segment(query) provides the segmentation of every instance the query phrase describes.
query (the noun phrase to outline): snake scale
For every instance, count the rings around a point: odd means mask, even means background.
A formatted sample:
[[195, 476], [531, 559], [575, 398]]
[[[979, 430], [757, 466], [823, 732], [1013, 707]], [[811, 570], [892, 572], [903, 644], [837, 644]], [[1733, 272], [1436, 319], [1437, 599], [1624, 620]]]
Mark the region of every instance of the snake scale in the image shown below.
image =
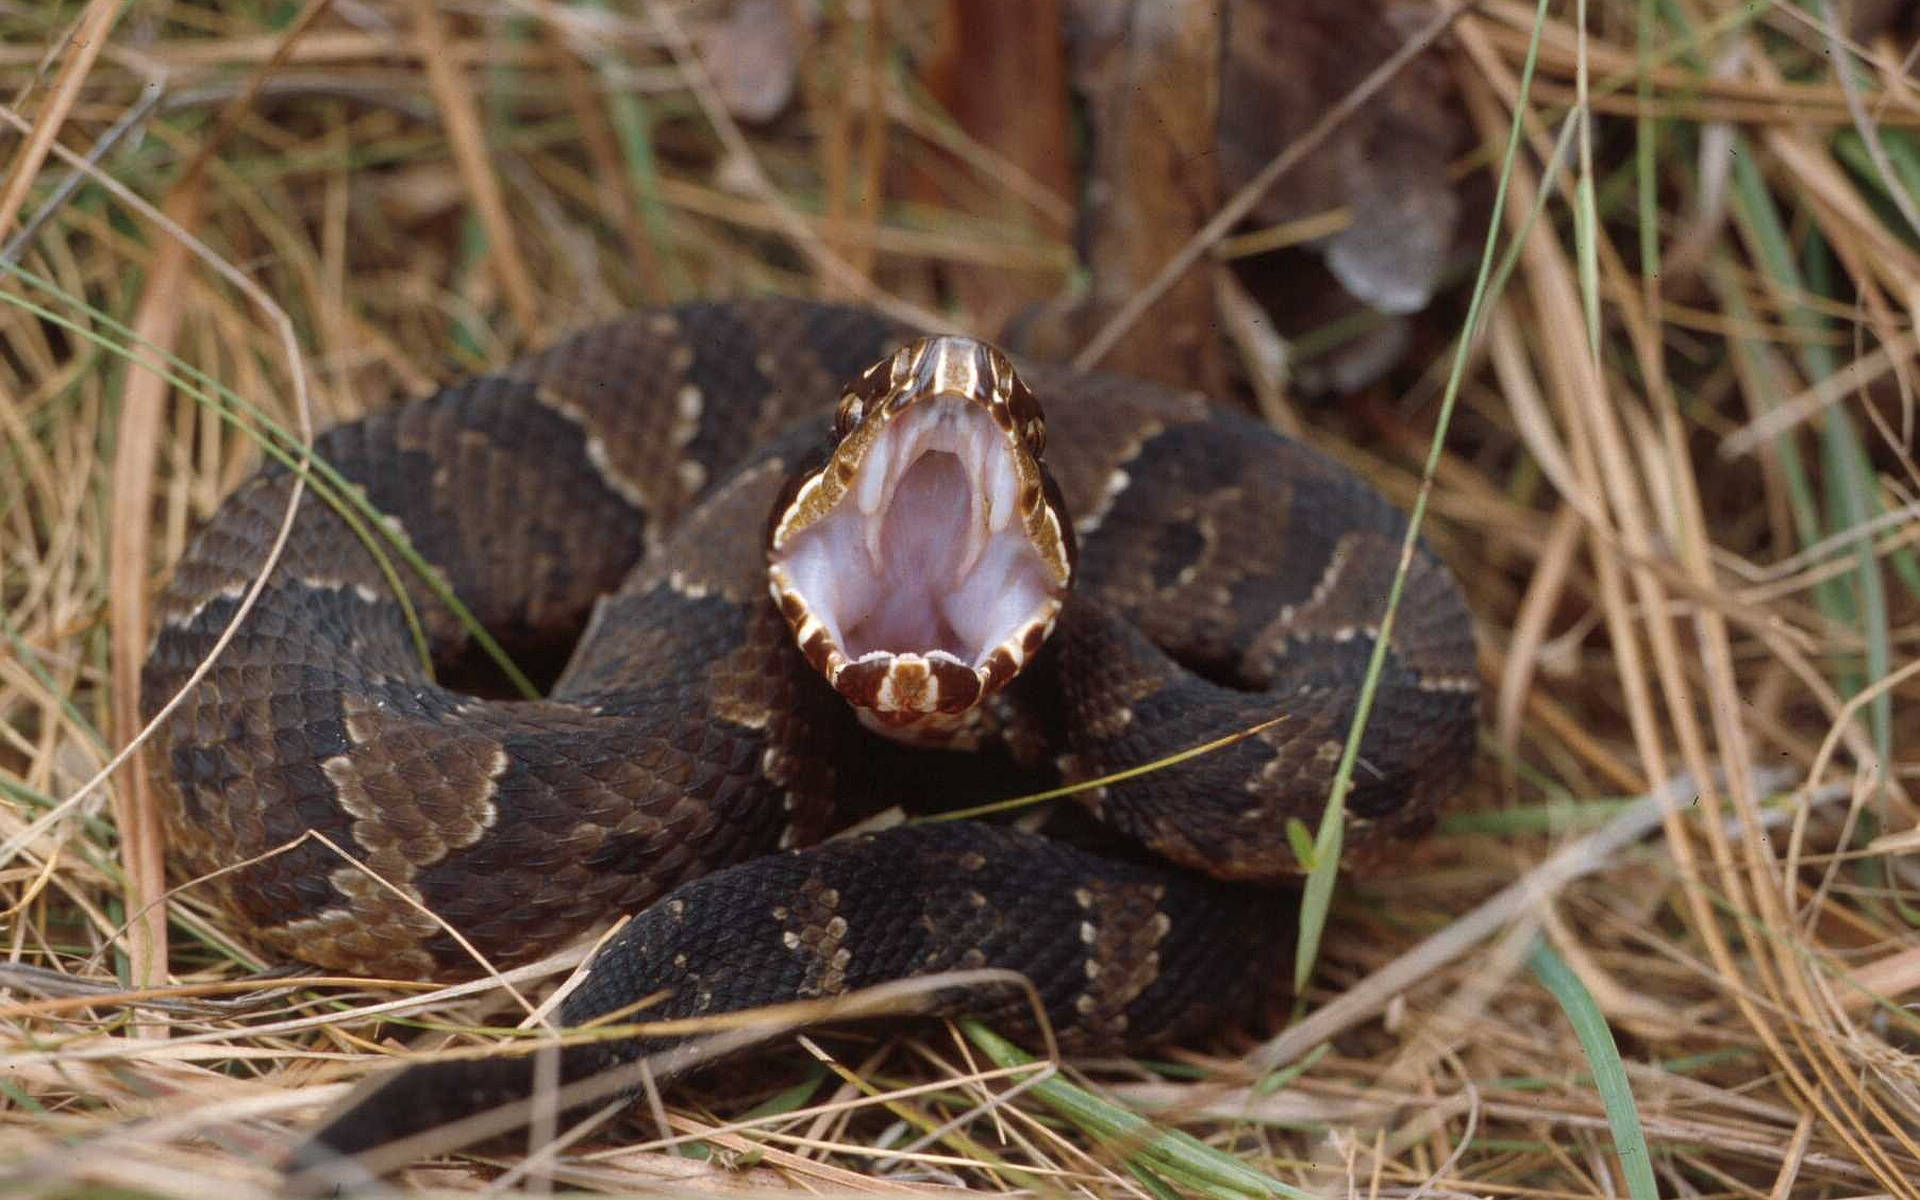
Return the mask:
[[[389, 577], [353, 522], [308, 497], [272, 576], [231, 644], [158, 735], [172, 852], [258, 945], [333, 970], [405, 978], [450, 977], [527, 962], [632, 913], [557, 1013], [573, 1026], [655, 997], [646, 1019], [703, 1016], [965, 968], [1007, 968], [1028, 978], [1066, 1048], [1144, 1047], [1245, 1017], [1271, 998], [1290, 923], [1279, 886], [1298, 874], [1287, 822], [1317, 823], [1375, 639], [1405, 529], [1403, 515], [1343, 467], [1197, 395], [1002, 355], [966, 339], [921, 340], [867, 311], [771, 297], [645, 311], [587, 331], [506, 369], [330, 430], [315, 446], [493, 633], [520, 655], [566, 663], [542, 700], [488, 698], [435, 681], [389, 580], [405, 586], [434, 662], [451, 671], [474, 651], [466, 628], [407, 567]], [[1429, 824], [1474, 747], [1477, 692], [1472, 626], [1455, 580], [1425, 547], [1413, 558], [1348, 803], [1350, 859], [1378, 861]], [[294, 476], [271, 463], [231, 494], [192, 543], [163, 598], [142, 689], [150, 713], [179, 689], [229, 622], [276, 534]], [[528, 1058], [407, 1069], [323, 1131], [316, 1146], [352, 1152], [528, 1090]], [[1277, 718], [1254, 736], [1011, 822], [917, 821], [825, 840], [895, 805], [919, 815], [1112, 774]], [[640, 1053], [633, 1040], [569, 1050], [560, 1067], [569, 1081]], [[986, 990], [950, 999], [1020, 1026], [1023, 1006]]]

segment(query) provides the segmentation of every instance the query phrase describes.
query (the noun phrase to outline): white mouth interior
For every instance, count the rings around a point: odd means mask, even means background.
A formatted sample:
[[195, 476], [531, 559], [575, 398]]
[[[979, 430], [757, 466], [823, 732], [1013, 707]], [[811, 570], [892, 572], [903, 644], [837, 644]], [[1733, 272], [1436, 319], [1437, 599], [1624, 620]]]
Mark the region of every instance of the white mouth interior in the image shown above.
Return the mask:
[[793, 537], [782, 561], [789, 580], [850, 662], [878, 654], [945, 655], [975, 669], [1041, 611], [1054, 594], [1049, 571], [1025, 533], [1017, 509], [1020, 488], [1012, 451], [989, 413], [957, 399], [939, 398], [915, 406], [892, 420], [869, 449], [845, 495], [833, 512]]

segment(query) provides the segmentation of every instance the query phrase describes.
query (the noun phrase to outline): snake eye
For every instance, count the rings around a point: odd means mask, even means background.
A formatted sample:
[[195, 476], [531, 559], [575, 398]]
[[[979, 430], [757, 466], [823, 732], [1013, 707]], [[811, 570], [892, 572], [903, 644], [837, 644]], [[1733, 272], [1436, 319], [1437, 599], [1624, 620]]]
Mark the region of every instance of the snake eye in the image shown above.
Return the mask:
[[860, 398], [851, 391], [841, 397], [835, 413], [834, 430], [836, 437], [843, 438], [858, 424], [862, 416], [863, 404]]

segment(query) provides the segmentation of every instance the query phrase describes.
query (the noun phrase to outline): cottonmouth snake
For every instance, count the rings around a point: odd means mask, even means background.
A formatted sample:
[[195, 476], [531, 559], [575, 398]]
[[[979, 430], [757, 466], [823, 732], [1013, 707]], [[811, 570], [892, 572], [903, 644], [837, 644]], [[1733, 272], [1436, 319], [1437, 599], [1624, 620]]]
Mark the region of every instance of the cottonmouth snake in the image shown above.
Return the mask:
[[[1272, 887], [1297, 873], [1286, 822], [1318, 821], [1399, 554], [1404, 517], [1343, 468], [1195, 395], [1040, 363], [1019, 364], [957, 339], [900, 351], [906, 332], [858, 310], [767, 298], [645, 312], [584, 333], [506, 370], [331, 430], [316, 446], [494, 633], [527, 656], [579, 644], [544, 700], [483, 699], [434, 682], [378, 561], [348, 520], [310, 498], [257, 605], [212, 671], [158, 735], [172, 849], [258, 944], [328, 968], [409, 979], [528, 961], [623, 913], [641, 914], [605, 949], [558, 1015], [574, 1025], [664, 991], [648, 1018], [712, 1014], [951, 969], [1006, 966], [1027, 975], [1068, 1047], [1137, 1046], [1203, 1031], [1265, 1000], [1288, 925]], [[1471, 754], [1477, 701], [1471, 626], [1455, 582], [1424, 548], [1413, 560], [1349, 801], [1349, 845], [1361, 854], [1423, 829]], [[149, 712], [177, 690], [228, 622], [276, 532], [293, 476], [271, 464], [235, 491], [192, 544], [164, 598], [143, 685]], [[1260, 735], [1056, 807], [1043, 824], [915, 823], [813, 846], [836, 829], [895, 804], [934, 811], [1133, 767], [1276, 717]], [[525, 1058], [458, 1066], [467, 1076], [411, 1072], [328, 1130], [326, 1144], [353, 1150], [524, 1086]], [[402, 570], [435, 662], [456, 663], [472, 650], [462, 624]], [[568, 1078], [637, 1052], [618, 1042], [569, 1054]]]

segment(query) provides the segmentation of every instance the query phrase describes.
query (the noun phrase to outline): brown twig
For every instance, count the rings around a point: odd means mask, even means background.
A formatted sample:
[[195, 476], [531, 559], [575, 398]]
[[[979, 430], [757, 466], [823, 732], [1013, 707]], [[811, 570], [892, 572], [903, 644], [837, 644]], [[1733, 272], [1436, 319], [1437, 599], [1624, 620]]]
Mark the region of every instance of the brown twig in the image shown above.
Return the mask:
[[497, 177], [492, 168], [479, 109], [461, 68], [440, 50], [449, 39], [435, 0], [410, 0], [414, 21], [413, 35], [448, 136], [460, 175], [487, 235], [490, 266], [497, 277], [522, 338], [538, 343], [543, 336], [544, 318]]
[[0, 194], [0, 239], [4, 239], [12, 227], [53, 144], [124, 6], [116, 0], [92, 0], [77, 24], [69, 44], [71, 52], [38, 119], [34, 123]]
[[1260, 172], [1229, 199], [1180, 251], [1101, 328], [1073, 358], [1074, 365], [1084, 370], [1097, 366], [1149, 308], [1208, 251], [1243, 219], [1278, 180], [1318, 149], [1352, 116], [1415, 58], [1433, 44], [1468, 7], [1466, 0], [1450, 0], [1383, 62], [1316, 122], [1314, 126], [1262, 168]]

